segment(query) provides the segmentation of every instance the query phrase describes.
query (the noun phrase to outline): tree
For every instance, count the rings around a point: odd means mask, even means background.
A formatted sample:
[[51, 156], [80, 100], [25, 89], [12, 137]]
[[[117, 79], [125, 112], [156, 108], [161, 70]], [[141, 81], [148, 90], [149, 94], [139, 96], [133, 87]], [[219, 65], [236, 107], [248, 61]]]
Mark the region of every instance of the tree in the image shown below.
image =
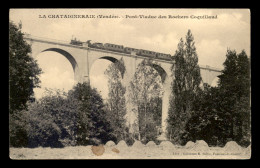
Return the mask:
[[218, 87], [214, 87], [204, 86], [204, 90], [202, 90], [197, 94], [196, 99], [193, 103], [192, 112], [192, 116], [186, 126], [187, 135], [187, 140], [194, 140], [203, 139], [210, 145], [224, 146], [228, 141], [233, 140], [239, 144], [246, 147], [250, 144], [250, 140], [251, 136], [250, 131], [250, 73], [249, 60], [245, 52], [243, 51], [239, 54], [234, 51], [228, 50], [224, 64], [224, 69], [219, 77], [220, 78]]
[[105, 73], [108, 77], [108, 86], [109, 90], [108, 101], [107, 100], [108, 105], [108, 109], [107, 113], [109, 120], [110, 123], [113, 130], [113, 133], [117, 140], [118, 141], [122, 140], [126, 140], [126, 123], [125, 119], [126, 111], [126, 104], [125, 95], [126, 89], [122, 84], [122, 80], [121, 80], [124, 74], [125, 70], [124, 62], [122, 58], [120, 60], [114, 63], [109, 66]]
[[154, 118], [158, 119], [158, 115], [154, 114], [155, 113], [161, 113], [161, 111], [158, 111], [154, 112], [151, 108], [156, 106], [154, 104], [157, 100], [157, 103], [159, 103], [158, 99], [155, 99], [162, 95], [162, 84], [161, 79], [158, 73], [155, 69], [151, 68], [153, 67], [153, 63], [149, 60], [143, 60], [138, 66], [138, 67], [133, 79], [130, 84], [131, 89], [130, 93], [131, 93], [130, 97], [134, 105], [136, 105], [136, 110], [138, 113], [138, 123], [139, 131], [142, 140], [146, 141], [150, 140], [154, 140], [156, 137], [156, 123], [159, 123], [154, 120]]
[[[230, 115], [228, 122], [230, 123], [229, 127], [230, 133], [229, 138], [235, 140], [239, 142], [244, 136], [249, 142], [250, 136], [248, 135], [243, 135], [243, 132], [247, 134], [250, 132], [250, 74], [250, 66], [249, 59], [247, 55], [243, 49], [241, 53], [237, 54], [235, 50], [227, 50], [226, 59], [224, 63], [224, 69], [219, 77], [220, 78], [219, 83], [220, 88], [224, 93], [227, 98], [226, 113], [229, 113]], [[246, 129], [243, 131], [244, 127]]]
[[79, 120], [76, 122], [78, 123], [77, 132], [76, 137], [77, 135], [77, 144], [80, 145], [96, 144], [104, 143], [113, 138], [111, 134], [112, 130], [107, 118], [106, 113], [104, 110], [105, 108], [102, 97], [101, 96], [96, 89], [91, 88], [90, 84], [85, 82], [83, 83], [78, 83], [70, 92], [69, 90], [68, 97], [76, 98], [79, 102]]
[[22, 24], [17, 27], [14, 23], [10, 21], [9, 24], [9, 95], [9, 107], [10, 129], [9, 127], [10, 135], [10, 145], [14, 146], [27, 145], [27, 136], [23, 126], [25, 124], [20, 121], [22, 112], [21, 111], [27, 108], [27, 101], [34, 101], [34, 95], [33, 90], [35, 87], [39, 87], [40, 80], [39, 79], [39, 75], [41, 74], [41, 70], [38, 66], [37, 62], [29, 55], [31, 52], [31, 47], [24, 41], [23, 37], [23, 33], [21, 32]]
[[176, 143], [183, 143], [182, 140], [185, 133], [185, 126], [187, 122], [191, 115], [191, 110], [193, 101], [195, 100], [195, 96], [198, 90], [199, 90], [199, 86], [201, 82], [200, 70], [198, 64], [198, 58], [195, 45], [194, 38], [189, 29], [186, 38], [186, 43], [181, 38], [174, 56], [175, 64], [173, 64], [171, 68], [174, 79], [172, 83], [172, 94], [170, 102], [169, 114], [168, 121], [168, 135], [170, 139], [175, 138], [172, 140]]
[[201, 89], [198, 94], [197, 94], [191, 110], [192, 111], [191, 116], [186, 125], [185, 129], [187, 133], [186, 141], [194, 141], [203, 139], [205, 141], [211, 146], [224, 146], [226, 143], [229, 135], [228, 128], [229, 124], [226, 119], [229, 118], [229, 114], [225, 112], [224, 107], [225, 109], [227, 97], [223, 93], [218, 87], [211, 87], [205, 84], [203, 90]]
[[27, 44], [23, 38], [23, 34], [21, 31], [21, 23], [18, 28], [13, 22], [9, 22], [9, 79], [10, 95], [9, 99], [10, 103], [10, 114], [17, 110], [21, 110], [26, 108], [26, 102], [29, 100], [33, 100], [33, 90], [35, 87], [39, 87], [40, 82], [39, 77], [41, 70], [38, 66], [37, 62], [29, 55], [31, 52], [31, 48], [29, 44]]

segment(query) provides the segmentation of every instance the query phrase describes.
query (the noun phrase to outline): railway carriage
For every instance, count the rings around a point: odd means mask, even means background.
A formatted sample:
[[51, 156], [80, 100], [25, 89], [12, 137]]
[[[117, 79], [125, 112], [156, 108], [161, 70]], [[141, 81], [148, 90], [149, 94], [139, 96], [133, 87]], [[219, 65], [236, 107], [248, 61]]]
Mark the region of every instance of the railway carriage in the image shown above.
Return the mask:
[[138, 55], [147, 56], [148, 57], [155, 58], [156, 56], [156, 52], [145, 50], [140, 49], [138, 53]]
[[105, 43], [104, 46], [104, 48], [108, 50], [120, 52], [124, 52], [124, 46], [123, 45], [119, 45], [107, 43]]
[[139, 49], [132, 48], [126, 47], [124, 49], [125, 53], [130, 54], [133, 52], [138, 53], [139, 51]]
[[105, 49], [104, 45], [102, 44], [104, 43], [92, 43], [94, 44], [90, 44], [89, 47], [101, 49]]
[[161, 59], [170, 60], [171, 59], [171, 55], [170, 54], [156, 53], [156, 57]]

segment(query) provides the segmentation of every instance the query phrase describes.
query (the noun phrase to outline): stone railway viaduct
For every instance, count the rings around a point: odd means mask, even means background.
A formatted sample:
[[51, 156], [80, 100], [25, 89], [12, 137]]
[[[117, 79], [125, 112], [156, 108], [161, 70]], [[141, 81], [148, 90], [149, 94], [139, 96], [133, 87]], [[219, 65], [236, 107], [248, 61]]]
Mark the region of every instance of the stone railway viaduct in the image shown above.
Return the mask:
[[[30, 44], [32, 49], [31, 55], [35, 58], [42, 52], [49, 51], [53, 51], [59, 53], [68, 59], [71, 64], [73, 68], [74, 74], [74, 78], [76, 82], [89, 82], [89, 76], [90, 70], [94, 62], [99, 59], [105, 59], [115, 63], [118, 60], [123, 57], [125, 64], [126, 71], [123, 78], [123, 84], [127, 87], [134, 75], [138, 65], [143, 60], [148, 58], [144, 56], [139, 56], [134, 53], [129, 54], [111, 51], [94, 48], [91, 48], [86, 45], [80, 46], [72, 45], [67, 42], [50, 39], [40, 38], [42, 37], [37, 37], [26, 34], [24, 37], [28, 44]], [[163, 92], [162, 107], [162, 128], [163, 134], [166, 130], [166, 121], [168, 114], [169, 98], [171, 91], [170, 92], [172, 78], [170, 70], [171, 66], [174, 62], [160, 59], [156, 58], [153, 58], [153, 67], [159, 72], [162, 79], [164, 94]], [[212, 68], [208, 66], [200, 66], [202, 79], [204, 83], [212, 84], [217, 81], [217, 76], [221, 73], [219, 69]]]

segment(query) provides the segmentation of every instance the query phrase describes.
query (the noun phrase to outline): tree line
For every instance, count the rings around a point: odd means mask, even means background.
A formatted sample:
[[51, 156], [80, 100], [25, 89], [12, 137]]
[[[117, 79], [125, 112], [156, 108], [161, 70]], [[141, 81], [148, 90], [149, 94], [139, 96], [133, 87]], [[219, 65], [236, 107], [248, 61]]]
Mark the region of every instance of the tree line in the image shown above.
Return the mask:
[[189, 141], [204, 140], [211, 146], [223, 146], [229, 141], [234, 141], [243, 146], [248, 146], [251, 141], [251, 134], [250, 117], [251, 113], [250, 96], [250, 62], [248, 57], [244, 50], [240, 53], [238, 53], [234, 50], [227, 49], [226, 59], [223, 64], [224, 68], [219, 76], [218, 86], [212, 88], [209, 84], [205, 83], [201, 86], [201, 80], [200, 71], [198, 65], [198, 58], [195, 45], [194, 38], [189, 29], [185, 42], [181, 39], [175, 54], [175, 64], [171, 66], [175, 79], [172, 83], [172, 96], [170, 102], [168, 121], [168, 136], [174, 143], [183, 145]]
[[[39, 76], [42, 72], [37, 63], [30, 55], [31, 50], [29, 45], [23, 39], [23, 34], [21, 30], [21, 25], [17, 26], [10, 21], [9, 26], [9, 85], [10, 89], [9, 122], [10, 145], [15, 147], [24, 146], [30, 147], [45, 146], [59, 147], [73, 145], [103, 144], [110, 140], [117, 142], [123, 140], [131, 145], [136, 139], [146, 143], [151, 140], [156, 142], [159, 134], [159, 128], [161, 124], [162, 98], [163, 91], [161, 75], [154, 69], [152, 60], [143, 60], [138, 66], [135, 74], [130, 83], [128, 96], [126, 92], [127, 88], [123, 85], [122, 80], [126, 71], [123, 58], [110, 65], [105, 73], [107, 75], [109, 92], [106, 103], [99, 93], [87, 83], [79, 83], [67, 93], [60, 91], [47, 90], [48, 95], [38, 100], [34, 100], [33, 88], [40, 87]], [[194, 39], [189, 29], [184, 42], [181, 38], [173, 58], [175, 62], [171, 68], [173, 77], [168, 119], [167, 120], [167, 138], [175, 144], [183, 145], [189, 140], [194, 141], [202, 138], [211, 146], [221, 146], [231, 139], [245, 146], [250, 143], [250, 111], [250, 65], [248, 57], [244, 51], [238, 54], [234, 51], [228, 49], [224, 65], [224, 69], [219, 77], [218, 87], [211, 87], [202, 83]], [[132, 104], [130, 112], [135, 121], [127, 124], [127, 103]]]

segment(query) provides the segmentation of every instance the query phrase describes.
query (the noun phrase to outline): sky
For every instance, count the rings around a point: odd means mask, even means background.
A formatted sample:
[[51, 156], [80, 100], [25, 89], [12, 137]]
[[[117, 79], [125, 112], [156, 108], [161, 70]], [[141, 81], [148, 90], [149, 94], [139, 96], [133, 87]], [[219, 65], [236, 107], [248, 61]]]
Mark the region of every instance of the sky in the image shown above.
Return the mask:
[[[200, 65], [208, 65], [212, 67], [223, 69], [223, 63], [225, 59], [226, 52], [228, 48], [240, 52], [244, 49], [250, 57], [250, 9], [10, 9], [10, 19], [15, 23], [22, 22], [22, 31], [31, 35], [36, 36], [64, 41], [71, 41], [72, 37], [82, 41], [92, 40], [92, 42], [97, 42], [118, 44], [130, 47], [149, 50], [174, 55], [178, 44], [181, 38], [185, 38], [189, 28], [193, 34]], [[72, 67], [68, 61], [61, 55], [54, 52], [44, 52], [37, 56], [38, 63], [45, 73], [41, 75], [42, 89], [37, 90], [36, 97], [40, 97], [44, 87], [50, 87], [68, 90], [74, 85], [74, 80]], [[97, 60], [91, 68], [90, 75], [91, 85], [96, 86], [103, 96], [107, 96], [107, 88], [105, 84], [108, 81], [104, 75], [104, 71], [111, 62], [104, 60]], [[96, 18], [49, 18], [54, 15], [95, 15]], [[191, 16], [217, 16], [217, 19], [192, 19]], [[190, 18], [184, 19], [176, 19], [169, 18], [169, 15], [174, 16], [187, 16]], [[97, 18], [100, 15], [110, 15], [120, 17], [118, 18]], [[156, 16], [157, 18], [140, 18], [140, 15], [152, 16]], [[159, 15], [167, 17], [164, 19], [158, 18]], [[130, 17], [126, 19], [126, 15]]]

